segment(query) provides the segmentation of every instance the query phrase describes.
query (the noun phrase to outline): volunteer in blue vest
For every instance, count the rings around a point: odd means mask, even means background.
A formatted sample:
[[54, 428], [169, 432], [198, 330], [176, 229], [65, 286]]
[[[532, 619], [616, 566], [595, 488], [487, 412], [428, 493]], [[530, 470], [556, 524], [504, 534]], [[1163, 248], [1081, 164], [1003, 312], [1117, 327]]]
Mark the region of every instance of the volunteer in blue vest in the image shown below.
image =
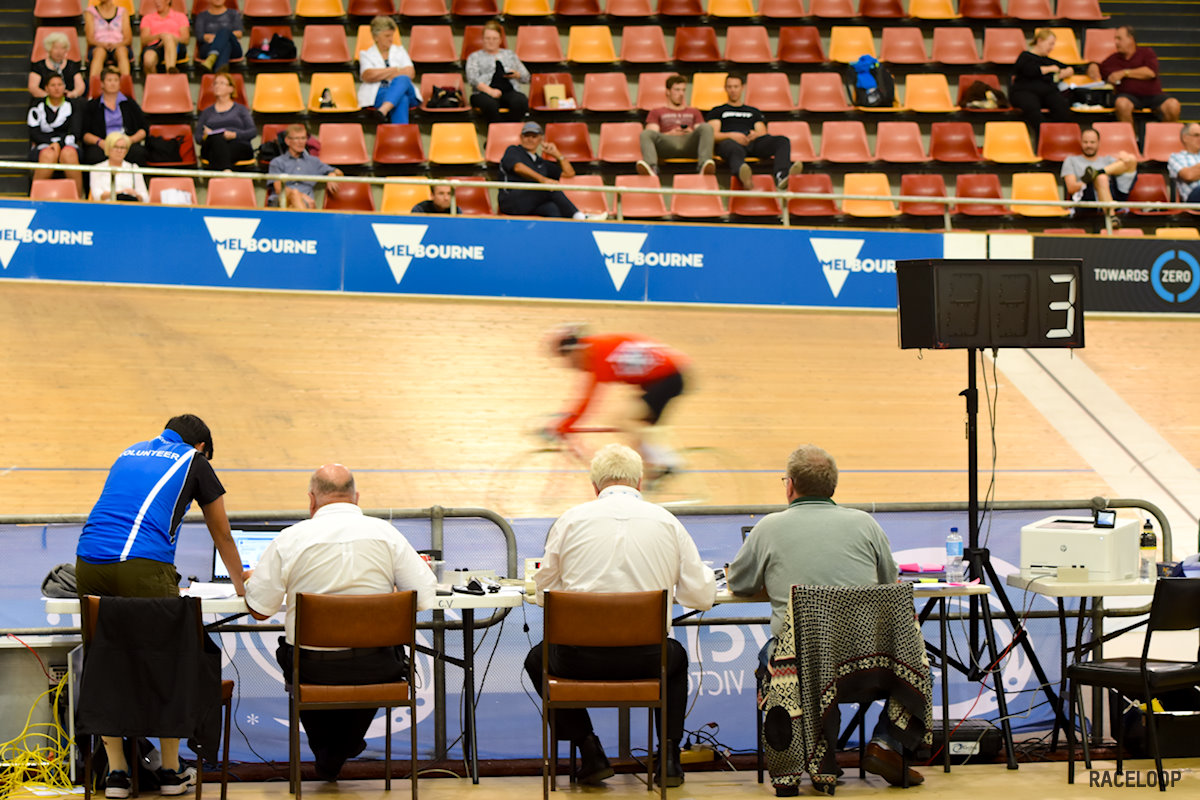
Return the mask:
[[[224, 489], [210, 464], [213, 453], [212, 435], [207, 425], [197, 416], [188, 414], [171, 418], [162, 433], [150, 440], [130, 445], [115, 459], [101, 494], [84, 525], [77, 547], [76, 571], [79, 596], [177, 597], [180, 577], [173, 564], [182, 518], [195, 500], [239, 596], [245, 594], [243, 562], [231, 534], [223, 499]], [[158, 771], [162, 795], [179, 795], [196, 782], [194, 768], [180, 769], [178, 739], [162, 739], [161, 744], [162, 766]], [[103, 736], [110, 769], [106, 782], [105, 798], [127, 798], [130, 793], [130, 775], [120, 737]]]

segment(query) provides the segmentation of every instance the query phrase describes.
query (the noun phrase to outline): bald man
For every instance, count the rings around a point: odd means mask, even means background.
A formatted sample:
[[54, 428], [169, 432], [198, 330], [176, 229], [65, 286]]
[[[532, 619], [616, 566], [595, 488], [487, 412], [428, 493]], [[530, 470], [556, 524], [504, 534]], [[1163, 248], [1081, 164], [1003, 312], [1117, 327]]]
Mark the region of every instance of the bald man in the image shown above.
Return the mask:
[[[285, 636], [280, 638], [276, 657], [286, 677], [292, 673], [296, 594], [300, 592], [324, 594], [367, 594], [416, 589], [419, 608], [428, 608], [436, 592], [433, 573], [408, 542], [389, 522], [362, 514], [352, 473], [340, 463], [320, 467], [312, 476], [308, 491], [310, 519], [287, 528], [268, 546], [246, 585], [246, 605], [255, 619], [266, 620], [286, 603]], [[324, 711], [301, 711], [300, 718], [314, 756], [319, 779], [335, 781], [344, 762], [366, 748], [365, 734], [379, 709], [349, 709]], [[303, 650], [300, 663], [302, 682], [320, 684], [366, 684], [401, 680], [407, 676], [407, 661], [402, 648], [380, 648], [370, 653], [360, 648], [350, 652]]]

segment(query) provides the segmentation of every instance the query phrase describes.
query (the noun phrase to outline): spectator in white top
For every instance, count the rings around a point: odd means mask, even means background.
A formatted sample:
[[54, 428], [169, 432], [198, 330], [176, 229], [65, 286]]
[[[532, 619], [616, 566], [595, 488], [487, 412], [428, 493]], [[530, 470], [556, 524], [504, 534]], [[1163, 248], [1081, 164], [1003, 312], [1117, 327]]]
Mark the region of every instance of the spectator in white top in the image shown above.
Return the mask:
[[[266, 620], [286, 602], [285, 637], [280, 637], [277, 658], [285, 676], [291, 674], [294, 654], [295, 594], [371, 594], [416, 589], [419, 608], [428, 608], [435, 594], [434, 574], [404, 537], [388, 521], [366, 516], [358, 506], [359, 496], [350, 470], [341, 464], [328, 464], [318, 469], [311, 478], [308, 495], [311, 518], [285, 529], [265, 550], [246, 586], [246, 605], [255, 619]], [[318, 777], [324, 780], [335, 781], [344, 762], [366, 749], [365, 734], [379, 709], [346, 709], [326, 711], [301, 711], [300, 718], [315, 758]], [[351, 685], [395, 681], [407, 675], [407, 660], [401, 648], [379, 648], [375, 651], [301, 651], [301, 680], [307, 683]]]
[[371, 48], [358, 52], [360, 85], [358, 91], [359, 105], [365, 108], [373, 107], [378, 121], [400, 124], [408, 123], [410, 108], [418, 106], [422, 99], [414, 84], [415, 72], [413, 64], [405, 48], [395, 42], [394, 38], [398, 29], [393, 19], [387, 16], [377, 16], [370, 22], [370, 29], [374, 44]]
[[1169, 175], [1176, 183], [1177, 202], [1200, 203], [1200, 124], [1191, 123], [1184, 126], [1181, 132], [1181, 139], [1184, 149], [1170, 155], [1168, 162]]
[[[696, 545], [681, 523], [668, 511], [641, 498], [643, 463], [638, 453], [625, 445], [611, 444], [598, 451], [591, 463], [591, 480], [597, 499], [568, 510], [554, 523], [548, 535], [542, 566], [534, 578], [540, 604], [546, 591], [621, 592], [668, 590], [679, 604], [700, 610], [712, 608], [716, 590], [714, 572], [701, 561]], [[630, 679], [656, 676], [660, 662], [656, 648], [554, 647], [548, 655], [552, 673], [576, 679]], [[688, 655], [677, 641], [669, 639], [667, 661], [667, 743], [660, 742], [660, 752], [665, 761], [666, 786], [679, 786], [684, 781], [678, 755], [686, 707]], [[558, 710], [555, 724], [560, 738], [570, 739], [580, 750], [581, 761], [577, 779], [593, 785], [614, 774], [585, 709]], [[530, 650], [524, 665], [536, 691], [541, 692], [542, 642]]]
[[149, 198], [144, 178], [137, 166], [125, 159], [131, 149], [131, 139], [125, 132], [117, 131], [108, 135], [103, 141], [103, 147], [108, 159], [91, 172], [90, 185], [90, 198], [95, 201], [104, 201], [115, 200], [129, 202], [147, 202]]
[[[528, 111], [528, 98], [518, 89], [518, 84], [529, 83], [531, 79], [530, 73], [513, 51], [501, 48], [503, 28], [494, 19], [485, 23], [482, 35], [482, 48], [468, 55], [465, 69], [471, 105], [479, 109], [489, 123], [505, 120], [518, 121], [524, 118]], [[500, 113], [502, 108], [507, 108], [507, 114]]]

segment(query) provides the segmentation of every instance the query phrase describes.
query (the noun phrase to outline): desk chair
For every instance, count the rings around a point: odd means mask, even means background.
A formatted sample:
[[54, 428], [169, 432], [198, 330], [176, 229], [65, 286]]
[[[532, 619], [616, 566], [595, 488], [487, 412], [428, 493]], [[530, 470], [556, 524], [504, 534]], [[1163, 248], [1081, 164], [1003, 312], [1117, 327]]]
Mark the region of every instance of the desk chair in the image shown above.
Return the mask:
[[[1157, 631], [1200, 630], [1200, 578], [1164, 578], [1156, 582], [1141, 656], [1105, 659], [1073, 664], [1067, 669], [1067, 677], [1082, 719], [1084, 715], [1082, 686], [1087, 685], [1107, 689], [1111, 698], [1117, 695], [1140, 701], [1146, 705], [1146, 726], [1157, 772], [1161, 777], [1163, 770], [1152, 699], [1170, 690], [1200, 685], [1200, 652], [1196, 661], [1172, 661], [1149, 658], [1152, 636]], [[1068, 783], [1074, 783], [1075, 769], [1075, 705], [1071, 705], [1068, 728]], [[1116, 726], [1117, 757], [1116, 766], [1118, 773], [1123, 769], [1121, 726]], [[1085, 765], [1091, 770], [1090, 748], [1085, 733], [1082, 737]], [[1166, 791], [1166, 785], [1159, 779], [1159, 791]]]
[[[386, 715], [385, 761], [385, 788], [391, 791], [391, 759], [392, 707], [409, 707], [411, 740], [410, 773], [412, 799], [418, 800], [416, 709], [414, 685], [416, 591], [357, 595], [329, 595], [302, 593], [296, 595], [295, 641], [292, 673], [286, 689], [289, 697], [289, 743], [290, 763], [289, 782], [297, 800], [301, 798], [299, 711], [304, 709], [321, 710], [383, 707]], [[408, 646], [409, 666], [407, 680], [379, 684], [339, 685], [303, 684], [300, 680], [300, 648], [374, 648]]]
[[[229, 769], [229, 742], [234, 684], [233, 680], [221, 680], [221, 703], [223, 718], [221, 770], [221, 800], [226, 800]], [[88, 649], [94, 636], [101, 606], [101, 597], [90, 595], [81, 598], [81, 628], [85, 659], [85, 670]], [[84, 800], [91, 800], [93, 785], [92, 766], [93, 734], [82, 734], [84, 770]], [[206, 636], [203, 626], [199, 598], [185, 597], [178, 600], [193, 607], [197, 635], [202, 641]], [[134, 751], [129, 758], [132, 797], [139, 796], [136, 742], [134, 742]], [[197, 764], [195, 794], [196, 800], [201, 800], [203, 780], [203, 760]], [[147, 734], [155, 735], [154, 731]]]
[[[667, 720], [666, 685], [668, 603], [667, 592], [663, 590], [625, 593], [545, 592], [544, 638], [542, 673], [543, 797], [548, 800], [550, 791], [556, 791], [557, 752], [550, 751], [557, 743], [553, 712], [560, 708], [614, 707], [619, 708], [645, 707], [648, 711], [648, 748], [647, 789], [651, 789], [654, 772], [653, 709], [659, 709], [661, 718], [659, 736], [660, 746], [665, 748]], [[550, 645], [602, 647], [658, 646], [661, 652], [658, 677], [634, 680], [578, 680], [551, 675], [549, 667]], [[660, 776], [660, 797], [666, 799], [665, 780]]]

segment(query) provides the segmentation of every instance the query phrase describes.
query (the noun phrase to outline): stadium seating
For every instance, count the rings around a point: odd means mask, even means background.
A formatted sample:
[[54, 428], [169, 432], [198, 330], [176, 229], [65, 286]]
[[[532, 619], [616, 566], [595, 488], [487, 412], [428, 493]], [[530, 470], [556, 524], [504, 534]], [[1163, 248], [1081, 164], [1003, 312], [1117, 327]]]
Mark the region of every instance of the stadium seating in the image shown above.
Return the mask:
[[747, 78], [745, 103], [764, 112], [792, 112], [796, 107], [788, 74], [779, 72], [766, 72], [764, 73], [750, 73]]
[[934, 29], [931, 59], [935, 62], [950, 65], [972, 65], [977, 64], [982, 60], [977, 48], [974, 32], [968, 27], [940, 27]]
[[376, 210], [371, 185], [364, 183], [337, 183], [337, 191], [331, 191], [330, 187], [335, 184], [325, 184], [323, 208], [327, 210], [372, 212]]
[[616, 61], [617, 57], [609, 27], [602, 25], [577, 25], [570, 28], [568, 37], [567, 62], [582, 64], [610, 64]]
[[63, 200], [71, 201], [81, 199], [75, 181], [68, 178], [56, 179], [50, 178], [32, 179], [29, 198], [34, 201]]
[[791, 141], [791, 161], [796, 162], [812, 162], [817, 160], [808, 121], [786, 120], [772, 120], [767, 123], [768, 134], [784, 136]]
[[642, 158], [640, 147], [640, 135], [644, 126], [638, 122], [606, 122], [601, 124], [597, 155], [601, 163], [616, 164], [633, 164]]
[[293, 73], [261, 73], [256, 77], [251, 107], [254, 112], [268, 114], [300, 114], [304, 109], [304, 103], [301, 94], [299, 76]]
[[725, 61], [736, 64], [769, 64], [773, 59], [768, 32], [764, 26], [734, 26], [727, 29], [726, 38]]
[[683, 63], [713, 63], [721, 61], [721, 57], [715, 29], [711, 27], [678, 27], [675, 32], [675, 39], [673, 55], [675, 61]]
[[811, 64], [824, 63], [826, 59], [818, 30], [815, 26], [784, 26], [779, 29], [778, 60], [783, 63], [798, 64]]
[[595, 160], [591, 145], [587, 122], [557, 122], [546, 124], [545, 129], [545, 135], [546, 141], [553, 143], [567, 160], [574, 164], [589, 163]]
[[621, 60], [627, 63], [636, 64], [663, 64], [670, 60], [662, 27], [655, 25], [648, 26], [626, 26], [622, 32]]
[[564, 194], [578, 209], [586, 214], [608, 213], [612, 215], [611, 195], [603, 192], [579, 191], [573, 191], [567, 187], [578, 186], [604, 186], [603, 179], [598, 175], [576, 175], [571, 178], [561, 178], [559, 182], [563, 185]]
[[[901, 176], [900, 195], [906, 196], [946, 197], [946, 189], [944, 177], [939, 174], [923, 174], [905, 174]], [[936, 202], [901, 201], [899, 207], [900, 213], [915, 216], [942, 216], [946, 210], [946, 206]]]
[[1166, 163], [1171, 153], [1176, 152], [1182, 149], [1180, 136], [1183, 128], [1183, 123], [1177, 122], [1147, 122], [1145, 126], [1144, 141], [1144, 156], [1146, 160], [1151, 161]]
[[413, 123], [407, 124], [381, 124], [376, 127], [372, 161], [378, 169], [379, 165], [398, 166], [424, 163], [426, 158], [421, 141], [419, 126]]
[[1068, 156], [1081, 154], [1080, 136], [1081, 134], [1079, 125], [1075, 123], [1046, 122], [1042, 124], [1040, 129], [1037, 156], [1041, 161], [1056, 162], [1062, 162]]
[[612, 72], [589, 72], [585, 76], [581, 106], [584, 110], [599, 112], [624, 112], [633, 110], [633, 105], [629, 95], [627, 78], [624, 73]]
[[863, 55], [876, 56], [873, 34], [870, 28], [866, 26], [832, 26], [830, 35], [828, 56], [830, 61], [841, 63], [852, 63]]
[[982, 160], [982, 156], [977, 146], [974, 132], [970, 122], [934, 122], [930, 129], [930, 156], [932, 160], [943, 163], [972, 163]]
[[[712, 195], [692, 195], [676, 194], [671, 197], [671, 215], [680, 219], [709, 219], [723, 217], [727, 212], [723, 198]], [[717, 178], [713, 175], [685, 173], [674, 175], [672, 187], [677, 190], [719, 190]]]
[[876, 131], [876, 159], [888, 163], [923, 163], [929, 160], [924, 147], [918, 122], [900, 121], [880, 121]]
[[833, 72], [806, 72], [801, 75], [798, 106], [802, 111], [825, 113], [830, 112], [847, 112], [853, 110], [846, 100], [845, 88], [840, 74]]
[[[782, 214], [779, 199], [771, 197], [749, 197], [741, 195], [730, 198], [730, 212], [732, 216], [739, 218], [752, 218], [759, 220], [766, 218], [776, 219]], [[754, 174], [752, 178], [752, 184], [749, 188], [754, 191], [764, 191], [769, 192], [777, 190], [773, 177], [766, 174]], [[735, 190], [743, 188], [737, 176], [732, 176], [730, 189]]]
[[1051, 201], [1060, 200], [1059, 183], [1055, 175], [1049, 172], [1013, 173], [1011, 186], [1012, 210], [1017, 215], [1027, 217], [1061, 217], [1070, 214], [1065, 207], [1022, 205], [1018, 201]]
[[450, 25], [414, 25], [410, 31], [408, 53], [415, 65], [438, 64], [451, 64], [457, 62], [458, 58], [454, 43], [453, 30]]
[[418, 204], [430, 198], [430, 189], [427, 185], [393, 184], [389, 183], [384, 185], [382, 198], [379, 211], [384, 214], [395, 215], [406, 215], [411, 213], [411, 209]]
[[299, 55], [302, 63], [322, 65], [349, 63], [352, 59], [347, 42], [345, 30], [341, 25], [319, 24], [310, 24], [305, 26]]
[[886, 63], [897, 64], [923, 65], [929, 62], [929, 56], [925, 48], [923, 32], [918, 27], [887, 27], [882, 30], [881, 41], [879, 51], [879, 60]]
[[483, 156], [479, 149], [478, 137], [473, 122], [448, 122], [446, 123], [434, 123], [431, 128], [429, 151], [429, 162], [437, 164], [456, 165], [477, 164], [483, 160]]
[[[835, 201], [830, 198], [789, 198], [787, 206], [789, 215], [797, 217], [834, 217], [840, 213]], [[826, 173], [791, 175], [788, 181], [788, 191], [794, 193], [817, 194], [832, 194], [833, 190], [832, 178]]]
[[[622, 216], [627, 219], [662, 219], [668, 214], [662, 195], [621, 192], [618, 197]], [[615, 186], [619, 188], [657, 189], [662, 187], [658, 176], [620, 175], [615, 178]]]
[[558, 30], [554, 25], [523, 25], [518, 28], [515, 53], [524, 64], [558, 64], [564, 61]]
[[205, 204], [210, 207], [242, 208], [251, 209], [258, 207], [257, 195], [253, 181], [249, 178], [233, 177], [214, 177], [209, 180], [207, 188]]
[[367, 149], [365, 135], [361, 124], [356, 123], [321, 123], [318, 130], [318, 137], [321, 143], [321, 160], [328, 164], [342, 168], [364, 167], [370, 160]]
[[1010, 164], [1035, 163], [1039, 160], [1033, 150], [1028, 128], [1024, 122], [1014, 121], [997, 121], [985, 123], [983, 154], [985, 161]]
[[864, 124], [858, 120], [848, 120], [846, 121], [827, 121], [822, 125], [820, 160], [835, 163], [864, 163], [873, 161]]
[[[980, 199], [993, 199], [1000, 201], [1002, 197], [999, 176], [993, 173], [985, 174], [961, 174], [956, 177], [955, 194], [957, 198]], [[958, 204], [955, 208], [954, 214], [969, 216], [1007, 216], [1007, 210], [1001, 202], [991, 204]]]
[[[849, 173], [844, 176], [843, 193], [849, 195], [874, 195], [890, 197], [892, 193], [886, 173]], [[900, 212], [891, 199], [844, 199], [842, 206], [843, 213], [856, 217], [877, 218], [898, 216]]]

